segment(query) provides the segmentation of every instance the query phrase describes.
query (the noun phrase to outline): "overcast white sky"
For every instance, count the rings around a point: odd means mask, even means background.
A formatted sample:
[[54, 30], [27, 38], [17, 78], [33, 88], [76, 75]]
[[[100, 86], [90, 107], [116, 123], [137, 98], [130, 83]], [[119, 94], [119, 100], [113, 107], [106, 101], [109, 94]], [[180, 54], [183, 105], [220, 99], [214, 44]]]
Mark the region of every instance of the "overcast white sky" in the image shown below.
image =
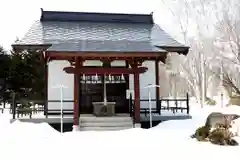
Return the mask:
[[40, 8], [43, 8], [45, 10], [74, 11], [99, 12], [104, 12], [127, 13], [150, 13], [154, 10], [154, 18], [156, 23], [160, 24], [161, 27], [168, 32], [171, 32], [172, 37], [176, 35], [174, 28], [174, 20], [171, 16], [168, 7], [162, 5], [161, 0], [3, 0], [1, 1], [0, 20], [0, 43], [4, 48], [9, 49], [11, 45], [16, 39], [17, 37], [21, 38], [28, 30], [33, 23], [40, 18]]

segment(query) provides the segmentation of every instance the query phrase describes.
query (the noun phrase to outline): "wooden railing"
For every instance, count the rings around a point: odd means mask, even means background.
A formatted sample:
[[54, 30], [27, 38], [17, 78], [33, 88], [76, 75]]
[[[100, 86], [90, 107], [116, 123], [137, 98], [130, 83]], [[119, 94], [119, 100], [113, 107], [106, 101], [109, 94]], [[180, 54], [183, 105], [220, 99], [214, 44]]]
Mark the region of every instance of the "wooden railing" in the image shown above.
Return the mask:
[[[44, 117], [47, 118], [48, 118], [49, 114], [54, 113], [61, 114], [61, 110], [59, 109], [48, 109], [46, 106], [46, 108], [43, 106], [50, 102], [53, 103], [59, 103], [62, 101], [58, 100], [47, 100], [49, 101], [41, 100], [18, 100], [13, 96], [11, 105], [10, 109], [10, 113], [12, 113], [12, 119], [16, 119], [16, 115], [18, 119], [19, 118], [23, 116], [29, 116], [30, 120], [32, 118], [33, 114], [42, 113], [44, 113]], [[72, 109], [63, 109], [62, 111], [63, 115], [68, 114], [73, 114], [74, 112], [74, 110]], [[61, 102], [65, 103], [74, 102], [73, 100], [64, 100]], [[35, 108], [35, 104], [43, 104], [41, 107]], [[29, 107], [23, 107], [25, 106], [23, 105], [28, 105], [29, 103]], [[30, 106], [31, 106], [33, 107], [30, 108]]]
[[[31, 103], [33, 107], [35, 103], [36, 104], [46, 104], [49, 102], [54, 103], [58, 103], [62, 102], [59, 100], [51, 100], [47, 101], [41, 100], [34, 100], [36, 101], [30, 100], [16, 100], [13, 96], [10, 111], [12, 113], [13, 119], [19, 118], [21, 116], [29, 116], [29, 118], [32, 118], [33, 114], [40, 113], [38, 112], [44, 113], [45, 118], [48, 118], [49, 114], [51, 114], [56, 113], [60, 115], [60, 109], [52, 109], [44, 108], [44, 105], [42, 107], [34, 108], [25, 108], [21, 107], [22, 104]], [[186, 98], [181, 98], [173, 99], [163, 98], [159, 100], [159, 106], [155, 107], [156, 106], [152, 106], [151, 113], [155, 114], [162, 115], [162, 112], [166, 110], [170, 111], [173, 113], [179, 113], [179, 112], [183, 113], [185, 111], [188, 115], [189, 113], [189, 97], [187, 93]], [[133, 120], [134, 125], [135, 123], [135, 117], [134, 100], [132, 99], [132, 95], [130, 95], [129, 102], [129, 113]], [[150, 109], [148, 108], [140, 108], [140, 113], [147, 117], [150, 113]], [[63, 109], [63, 114], [72, 114], [74, 113], [73, 109]], [[75, 101], [71, 100], [63, 100], [63, 103], [69, 103], [69, 102], [73, 103]], [[144, 102], [148, 103], [149, 99], [141, 99], [140, 102]], [[156, 100], [151, 100], [152, 102], [156, 102]], [[186, 104], [184, 106], [180, 105], [182, 104]]]
[[[187, 92], [186, 97], [187, 98], [175, 98], [177, 99], [163, 98], [159, 99], [159, 106], [152, 106], [151, 111], [151, 113], [159, 115], [162, 115], [162, 111], [170, 111], [174, 114], [175, 113], [183, 113], [185, 110], [186, 114], [189, 114], [190, 110], [189, 105], [189, 96]], [[150, 109], [148, 108], [140, 108], [140, 114], [144, 114], [144, 116], [148, 116], [150, 113]], [[134, 111], [134, 100], [132, 100], [131, 95], [129, 101], [133, 102], [128, 104], [132, 104], [130, 107], [130, 109], [132, 109], [131, 113], [135, 112]], [[140, 102], [149, 102], [149, 99], [141, 99]], [[156, 100], [154, 99], [152, 99], [151, 102], [156, 102]], [[133, 118], [134, 120], [134, 114], [131, 114], [131, 115]], [[182, 104], [185, 104], [185, 106], [182, 106]]]

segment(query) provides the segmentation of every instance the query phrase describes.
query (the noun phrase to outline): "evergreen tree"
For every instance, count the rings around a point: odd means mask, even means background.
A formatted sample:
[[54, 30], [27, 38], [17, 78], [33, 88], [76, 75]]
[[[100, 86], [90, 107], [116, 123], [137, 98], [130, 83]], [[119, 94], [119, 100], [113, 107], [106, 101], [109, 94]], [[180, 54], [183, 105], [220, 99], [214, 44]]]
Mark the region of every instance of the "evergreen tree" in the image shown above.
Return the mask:
[[8, 89], [8, 77], [10, 65], [11, 64], [10, 55], [8, 54], [7, 53], [3, 48], [3, 47], [0, 46], [0, 102], [6, 101], [9, 97], [9, 95], [7, 91]]
[[11, 63], [9, 75], [10, 83], [13, 91], [17, 93], [19, 98], [22, 99], [40, 100], [43, 99], [44, 95], [44, 63], [42, 59], [41, 58], [41, 53], [39, 53], [35, 51], [23, 51], [21, 52], [12, 52], [11, 59]]
[[44, 97], [44, 62], [42, 58], [41, 59], [42, 53], [34, 51], [27, 51], [29, 52], [25, 55], [25, 59], [28, 66], [28, 71], [31, 78], [31, 92], [30, 90], [31, 95], [31, 99], [41, 99], [41, 101]]
[[11, 92], [15, 92], [18, 99], [35, 100], [44, 100], [44, 62], [42, 58], [41, 59], [42, 53], [35, 51], [10, 51], [11, 54], [7, 54], [7, 52], [0, 46], [0, 102], [7, 101], [11, 102]]

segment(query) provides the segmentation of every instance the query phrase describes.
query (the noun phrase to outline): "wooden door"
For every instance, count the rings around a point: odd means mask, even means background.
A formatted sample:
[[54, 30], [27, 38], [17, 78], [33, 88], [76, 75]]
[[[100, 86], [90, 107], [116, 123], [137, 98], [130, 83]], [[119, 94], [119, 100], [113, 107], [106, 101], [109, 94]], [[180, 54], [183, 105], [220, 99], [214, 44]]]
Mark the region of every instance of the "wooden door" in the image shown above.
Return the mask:
[[[80, 113], [83, 114], [92, 114], [93, 112], [93, 107], [92, 102], [103, 102], [104, 99], [103, 94], [104, 89], [103, 82], [103, 76], [99, 76], [97, 82], [95, 76], [86, 76], [86, 79], [83, 81], [81, 77], [80, 86]], [[128, 103], [126, 99], [126, 95], [127, 85], [128, 81], [122, 80], [118, 77], [122, 77], [120, 76], [112, 76], [110, 81], [107, 77], [106, 79], [107, 99], [107, 101], [116, 103], [116, 110], [115, 108], [116, 113], [127, 113], [129, 112]]]
[[99, 81], [97, 81], [95, 80], [95, 76], [86, 76], [85, 78], [81, 77], [80, 86], [80, 105], [80, 114], [92, 114], [93, 112], [93, 107], [92, 102], [102, 102], [103, 100], [103, 85], [100, 78], [98, 76]]
[[115, 109], [116, 113], [128, 113], [128, 104], [126, 100], [126, 84], [124, 83], [117, 83], [115, 84], [107, 84], [107, 100], [111, 102], [115, 102], [116, 104]]

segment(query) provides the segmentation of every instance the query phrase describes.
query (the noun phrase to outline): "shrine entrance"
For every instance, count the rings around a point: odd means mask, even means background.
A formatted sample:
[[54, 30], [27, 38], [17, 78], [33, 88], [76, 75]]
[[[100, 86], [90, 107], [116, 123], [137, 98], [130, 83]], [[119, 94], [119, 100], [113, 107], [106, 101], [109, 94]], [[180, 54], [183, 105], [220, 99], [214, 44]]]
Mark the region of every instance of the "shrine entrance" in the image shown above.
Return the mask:
[[[104, 76], [102, 75], [81, 75], [80, 78], [80, 86], [79, 91], [80, 89], [79, 98], [80, 98], [79, 105], [81, 107], [79, 115], [80, 114], [92, 114], [93, 112], [93, 102], [100, 102], [104, 101], [104, 96], [103, 92], [104, 88], [104, 82], [103, 84]], [[128, 102], [126, 98], [126, 91], [128, 86], [129, 80], [128, 75], [107, 75], [106, 77], [105, 75], [106, 87], [107, 101], [111, 102], [115, 102], [115, 112], [118, 113], [129, 113], [129, 107]]]

